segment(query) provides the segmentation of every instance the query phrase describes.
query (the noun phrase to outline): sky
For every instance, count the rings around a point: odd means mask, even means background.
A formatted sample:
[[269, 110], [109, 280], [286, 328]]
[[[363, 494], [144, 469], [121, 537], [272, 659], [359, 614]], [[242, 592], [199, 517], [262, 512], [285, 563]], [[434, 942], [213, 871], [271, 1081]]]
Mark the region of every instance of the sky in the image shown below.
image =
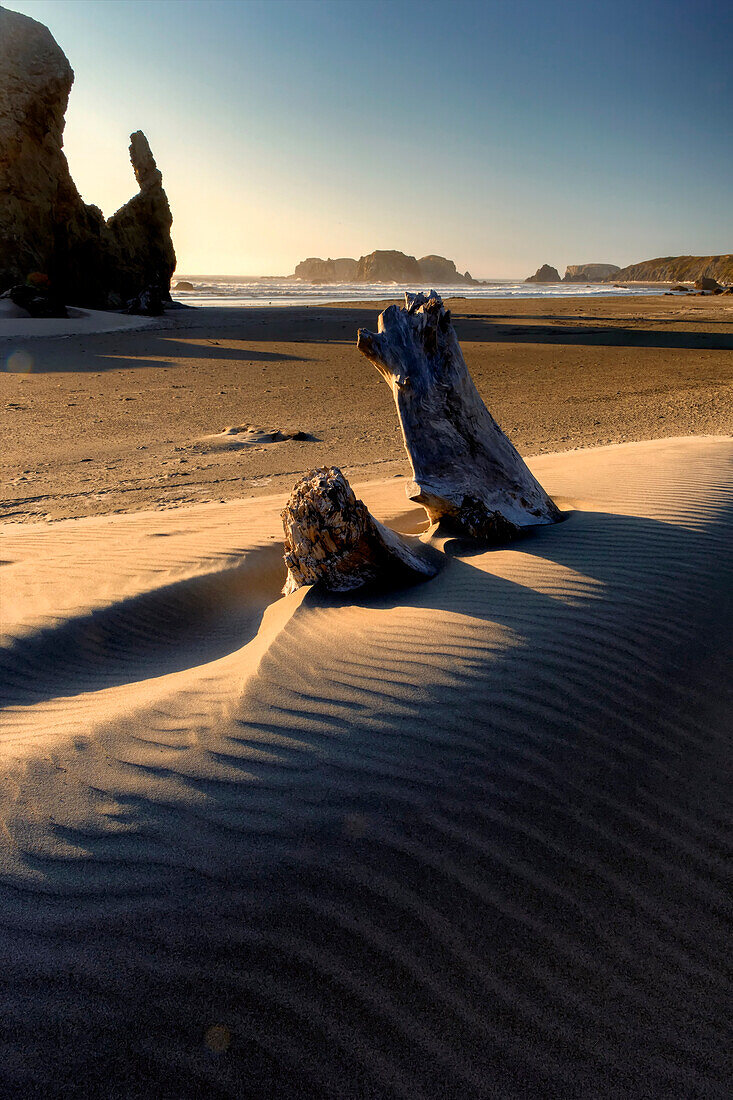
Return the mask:
[[159, 165], [173, 213], [178, 274], [285, 275], [305, 256], [359, 256], [379, 248], [446, 255], [477, 277], [524, 278], [545, 262], [564, 272], [566, 264], [592, 262], [632, 263], [660, 255], [733, 253], [733, 4], [706, 0], [440, 0], [8, 0], [2, 4], [47, 24], [75, 70], [65, 132], [65, 148], [73, 176], [85, 200], [112, 214], [136, 189], [127, 153], [131, 131], [143, 129]]

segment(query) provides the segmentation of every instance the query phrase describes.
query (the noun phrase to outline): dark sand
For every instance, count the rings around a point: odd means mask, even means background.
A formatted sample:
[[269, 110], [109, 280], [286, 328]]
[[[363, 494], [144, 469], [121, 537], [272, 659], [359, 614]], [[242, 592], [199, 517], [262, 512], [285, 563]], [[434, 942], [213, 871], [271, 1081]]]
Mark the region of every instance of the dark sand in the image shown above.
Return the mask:
[[[390, 391], [354, 346], [358, 327], [374, 328], [384, 302], [309, 307], [257, 309], [202, 309], [170, 314], [154, 327], [144, 331], [0, 342], [3, 455], [0, 518], [17, 520], [56, 519], [229, 499], [288, 490], [302, 472], [322, 464], [339, 464], [353, 481], [409, 473]], [[469, 368], [490, 410], [523, 454], [530, 455], [626, 441], [696, 434], [728, 434], [732, 428], [733, 302], [728, 298], [660, 297], [505, 301], [452, 299], [451, 306]], [[196, 440], [234, 425], [307, 432], [316, 439], [255, 444], [235, 451], [218, 452], [216, 441], [196, 445]], [[7, 371], [8, 356], [21, 349], [32, 359], [29, 373]]]

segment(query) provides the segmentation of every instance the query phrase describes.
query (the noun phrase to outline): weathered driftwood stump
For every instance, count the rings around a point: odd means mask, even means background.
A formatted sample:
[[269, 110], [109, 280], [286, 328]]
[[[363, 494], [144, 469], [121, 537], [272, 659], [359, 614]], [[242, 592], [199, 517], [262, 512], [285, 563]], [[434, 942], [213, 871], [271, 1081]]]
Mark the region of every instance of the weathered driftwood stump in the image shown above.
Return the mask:
[[335, 467], [323, 467], [308, 474], [296, 484], [282, 513], [285, 536], [285, 560], [289, 573], [283, 591], [286, 595], [303, 586], [319, 582], [330, 591], [347, 592], [368, 585], [395, 587], [432, 577], [439, 569], [439, 554], [416, 539], [408, 540], [388, 529], [374, 519], [362, 501], [358, 500], [341, 471]]
[[392, 388], [414, 479], [407, 487], [407, 497], [423, 505], [432, 521], [481, 539], [502, 540], [517, 533], [520, 528], [556, 522], [561, 514], [487, 410], [471, 378], [448, 312], [436, 291], [429, 294], [405, 295], [405, 307], [389, 306], [379, 317], [377, 334], [359, 329], [357, 345]]

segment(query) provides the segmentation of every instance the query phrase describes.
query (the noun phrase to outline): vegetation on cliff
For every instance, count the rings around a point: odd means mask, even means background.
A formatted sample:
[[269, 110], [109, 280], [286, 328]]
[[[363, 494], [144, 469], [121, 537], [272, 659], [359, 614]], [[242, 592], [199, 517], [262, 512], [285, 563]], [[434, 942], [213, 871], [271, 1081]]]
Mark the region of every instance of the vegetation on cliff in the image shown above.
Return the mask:
[[704, 277], [712, 278], [723, 284], [733, 283], [733, 254], [712, 256], [672, 256], [653, 259], [630, 265], [616, 272], [612, 277], [613, 282], [693, 282]]

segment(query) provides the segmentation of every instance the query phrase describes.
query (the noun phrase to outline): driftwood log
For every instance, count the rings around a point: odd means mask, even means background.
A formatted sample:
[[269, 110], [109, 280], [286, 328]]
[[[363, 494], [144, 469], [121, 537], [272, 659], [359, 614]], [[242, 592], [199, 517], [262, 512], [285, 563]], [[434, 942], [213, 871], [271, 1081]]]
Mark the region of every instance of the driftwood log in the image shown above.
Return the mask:
[[358, 500], [341, 471], [335, 467], [324, 467], [310, 472], [296, 484], [282, 513], [285, 536], [285, 562], [289, 573], [283, 591], [287, 595], [303, 586], [318, 583], [330, 591], [345, 592], [367, 586], [398, 587], [434, 576], [440, 565], [440, 555], [417, 539], [407, 539], [388, 529], [374, 519], [363, 502]]
[[450, 316], [438, 294], [433, 290], [429, 294], [405, 295], [405, 307], [390, 306], [379, 316], [377, 334], [360, 328], [356, 345], [383, 376], [392, 389], [414, 478], [406, 489], [409, 498], [423, 505], [433, 523], [440, 523], [444, 529], [494, 541], [507, 539], [525, 527], [556, 522], [562, 515], [487, 410], [470, 376]]

